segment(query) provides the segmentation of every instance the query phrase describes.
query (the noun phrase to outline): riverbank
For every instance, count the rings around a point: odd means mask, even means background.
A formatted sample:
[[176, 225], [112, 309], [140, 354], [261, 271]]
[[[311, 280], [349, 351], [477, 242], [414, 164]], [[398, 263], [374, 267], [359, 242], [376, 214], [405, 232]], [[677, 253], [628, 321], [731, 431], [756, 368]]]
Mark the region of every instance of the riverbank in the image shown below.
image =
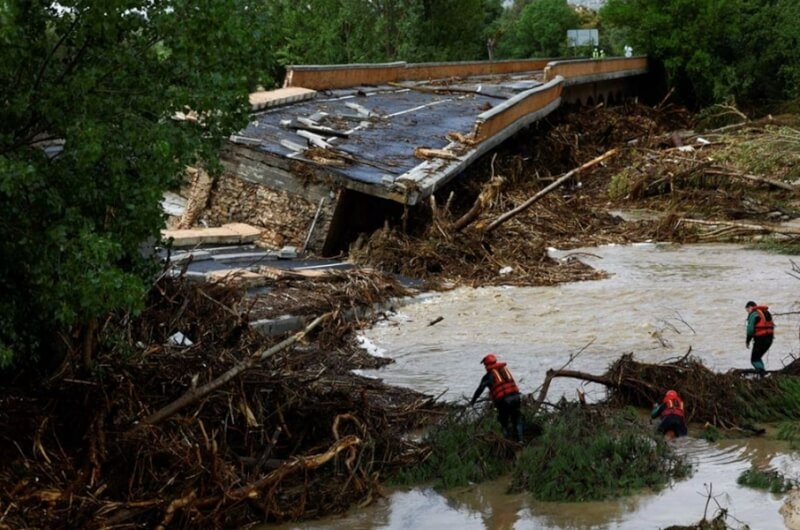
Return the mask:
[[[263, 294], [252, 296], [225, 284], [200, 285], [162, 280], [154, 288], [142, 315], [110, 315], [100, 329], [100, 351], [94, 371], [87, 371], [73, 358], [38, 385], [17, 378], [4, 386], [0, 419], [3, 437], [14, 442], [3, 447], [0, 487], [8, 501], [0, 524], [8, 527], [87, 528], [100, 527], [223, 528], [263, 519], [271, 522], [319, 517], [369, 503], [381, 496], [384, 477], [418, 459], [425, 449], [405, 434], [435, 422], [451, 407], [433, 398], [441, 393], [403, 389], [351, 373], [355, 369], [372, 369], [391, 361], [368, 356], [355, 343], [353, 331], [370, 325], [378, 315], [347, 320], [345, 312], [416, 292], [394, 282], [392, 273], [426, 280], [425, 288], [450, 289], [456, 286], [526, 285], [541, 286], [607, 278], [605, 263], [586, 264], [574, 255], [551, 255], [547, 248], [577, 249], [581, 245], [659, 240], [696, 241], [704, 226], [683, 222], [691, 214], [697, 220], [733, 220], [756, 215], [787, 222], [796, 216], [793, 192], [767, 183], [706, 172], [722, 170], [705, 159], [719, 157], [723, 148], [762, 146], [756, 128], [778, 143], [746, 161], [767, 161], [766, 152], [780, 156], [788, 169], [780, 178], [788, 184], [796, 176], [785, 148], [794, 133], [775, 132], [770, 124], [749, 124], [724, 134], [730, 141], [687, 132], [692, 120], [683, 110], [667, 106], [655, 110], [629, 106], [616, 109], [594, 108], [537, 127], [473, 169], [465, 191], [441, 190], [434, 207], [412, 213], [405, 228], [389, 226], [353, 247], [350, 258], [374, 271], [356, 268], [320, 281], [300, 278], [274, 279]], [[285, 340], [265, 338], [250, 330], [248, 321], [288, 313], [322, 318], [313, 329]], [[495, 327], [482, 340], [480, 328], [452, 321], [460, 328], [461, 361], [499, 345], [507, 353], [524, 340], [518, 335], [504, 335]], [[492, 222], [570, 170], [614, 148], [619, 152], [581, 173], [493, 231], [485, 230]], [[558, 355], [545, 355], [535, 361], [548, 369], [562, 365], [564, 342], [579, 338], [572, 327], [555, 337], [563, 345]], [[417, 324], [428, 340], [442, 348], [444, 327], [434, 316]], [[655, 219], [631, 222], [613, 212], [636, 207], [658, 212]], [[517, 303], [517, 316], [553, 311], [541, 302]], [[746, 227], [733, 230], [712, 229], [713, 237], [750, 237]], [[430, 365], [426, 378], [452, 377], [452, 372]], [[454, 227], [477, 203], [477, 214], [459, 230]], [[619, 341], [607, 345], [617, 357], [626, 346]], [[751, 175], [756, 169], [742, 164], [735, 171]], [[189, 402], [177, 410], [170, 406], [183, 399]], [[542, 380], [522, 380], [531, 389]], [[387, 355], [398, 358], [404, 353], [398, 348]], [[485, 301], [476, 311], [489, 315]], [[191, 344], [174, 339], [179, 331]]]

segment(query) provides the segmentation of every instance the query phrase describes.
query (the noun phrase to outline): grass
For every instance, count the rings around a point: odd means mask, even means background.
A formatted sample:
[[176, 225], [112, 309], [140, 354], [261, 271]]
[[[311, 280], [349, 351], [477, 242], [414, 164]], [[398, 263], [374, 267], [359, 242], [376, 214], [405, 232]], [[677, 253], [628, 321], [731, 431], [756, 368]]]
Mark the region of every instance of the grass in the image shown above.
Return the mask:
[[779, 423], [776, 435], [777, 439], [789, 442], [792, 449], [797, 449], [800, 445], [800, 423], [792, 421]]
[[772, 470], [763, 470], [755, 468], [750, 468], [742, 473], [737, 479], [737, 483], [741, 485], [757, 489], [767, 490], [776, 494], [784, 493], [799, 485], [797, 481], [787, 478], [779, 472]]
[[431, 448], [431, 455], [419, 464], [402, 470], [390, 479], [390, 483], [396, 485], [408, 485], [432, 482], [436, 489], [448, 489], [494, 479], [509, 472], [513, 466], [514, 452], [503, 443], [494, 411], [487, 408], [477, 417], [460, 412], [449, 417], [426, 437], [425, 441]]
[[567, 404], [548, 418], [544, 426], [544, 434], [520, 454], [512, 475], [512, 491], [530, 491], [536, 499], [547, 501], [581, 501], [607, 499], [626, 495], [646, 488], [659, 489], [673, 478], [682, 478], [691, 474], [691, 468], [683, 458], [677, 456], [662, 438], [654, 436], [650, 425], [628, 410], [593, 409]]
[[789, 255], [800, 255], [800, 240], [794, 238], [788, 239], [766, 238], [756, 242], [751, 247], [755, 249], [778, 254]]
[[638, 416], [635, 409], [616, 410], [565, 403], [554, 411], [526, 417], [526, 434], [543, 432], [519, 452], [501, 436], [493, 409], [487, 407], [477, 416], [462, 412], [451, 414], [424, 439], [431, 451], [428, 457], [418, 464], [402, 470], [389, 480], [392, 485], [406, 485], [432, 483], [436, 489], [448, 489], [495, 479], [510, 472], [512, 476], [512, 491], [528, 490], [538, 499], [556, 501], [578, 501], [618, 497], [646, 488], [658, 489], [672, 479], [686, 477], [692, 469], [682, 458], [675, 455], [663, 439], [654, 435], [652, 427]]
[[777, 389], [769, 392], [751, 401], [739, 399], [739, 404], [746, 408], [746, 416], [755, 421], [772, 421], [795, 420], [800, 419], [800, 377], [785, 376], [776, 378]]
[[790, 127], [775, 127], [769, 126], [755, 136], [742, 135], [740, 141], [733, 141], [723, 149], [717, 152], [718, 159], [750, 174], [759, 175], [786, 181], [793, 181], [800, 177], [800, 130]]

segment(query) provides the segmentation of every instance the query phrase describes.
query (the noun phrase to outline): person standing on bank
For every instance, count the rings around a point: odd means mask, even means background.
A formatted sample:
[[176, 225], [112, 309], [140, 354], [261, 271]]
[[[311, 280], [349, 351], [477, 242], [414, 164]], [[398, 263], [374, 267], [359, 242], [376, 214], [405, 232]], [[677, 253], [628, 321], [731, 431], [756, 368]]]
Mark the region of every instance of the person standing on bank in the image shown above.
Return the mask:
[[753, 344], [751, 356], [751, 363], [757, 372], [762, 375], [766, 373], [765, 367], [762, 359], [772, 345], [774, 334], [774, 324], [771, 313], [768, 310], [768, 306], [762, 305], [758, 305], [753, 301], [748, 301], [745, 307], [748, 313], [746, 332], [746, 346], [749, 347], [752, 339]]
[[485, 367], [486, 373], [483, 377], [471, 400], [470, 405], [474, 405], [478, 398], [486, 388], [490, 388], [490, 397], [497, 409], [499, 421], [503, 435], [507, 438], [515, 436], [518, 442], [523, 443], [523, 423], [521, 413], [521, 396], [517, 385], [506, 363], [499, 362], [493, 353], [489, 353], [480, 361]]

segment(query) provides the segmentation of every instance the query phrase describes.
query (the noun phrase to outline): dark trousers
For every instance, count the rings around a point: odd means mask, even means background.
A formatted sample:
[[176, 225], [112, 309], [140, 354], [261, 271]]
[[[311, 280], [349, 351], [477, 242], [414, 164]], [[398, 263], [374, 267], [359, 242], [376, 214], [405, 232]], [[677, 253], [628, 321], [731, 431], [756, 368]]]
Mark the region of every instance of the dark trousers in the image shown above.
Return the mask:
[[763, 335], [765, 336], [753, 337], [753, 344], [751, 356], [751, 363], [758, 361], [761, 361], [762, 358], [767, 352], [771, 346], [773, 341], [773, 335]]
[[668, 415], [663, 418], [657, 429], [658, 433], [665, 434], [671, 430], [676, 437], [688, 435], [688, 430], [685, 421], [682, 417], [675, 415]]
[[498, 419], [504, 436], [509, 437], [515, 437], [522, 442], [522, 421], [520, 409], [521, 409], [521, 399], [519, 393], [513, 393], [495, 402], [498, 414]]

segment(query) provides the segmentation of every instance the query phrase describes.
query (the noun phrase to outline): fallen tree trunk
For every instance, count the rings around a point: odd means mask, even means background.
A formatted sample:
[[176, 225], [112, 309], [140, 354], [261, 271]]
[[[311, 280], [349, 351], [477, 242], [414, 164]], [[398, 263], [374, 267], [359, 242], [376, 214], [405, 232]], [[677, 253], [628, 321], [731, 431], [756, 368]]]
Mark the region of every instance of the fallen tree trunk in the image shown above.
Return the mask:
[[570, 171], [543, 189], [519, 206], [500, 216], [495, 219], [486, 227], [485, 232], [490, 233], [499, 226], [528, 208], [543, 197], [560, 186], [569, 179], [580, 172], [593, 166], [617, 154], [619, 150], [615, 148], [608, 151], [602, 155]]
[[533, 415], [539, 410], [545, 399], [551, 383], [554, 378], [561, 377], [574, 378], [597, 383], [602, 384], [608, 387], [612, 387], [616, 386], [614, 381], [604, 376], [599, 376], [579, 371], [559, 369], [561, 370], [547, 370], [545, 381], [543, 383], [538, 397], [532, 408]]
[[640, 363], [634, 360], [632, 354], [625, 354], [613, 364], [605, 374], [598, 375], [572, 370], [549, 370], [537, 398], [531, 408], [535, 414], [544, 403], [552, 380], [557, 377], [567, 377], [604, 385], [609, 389], [609, 402], [618, 406], [650, 407], [661, 400], [668, 389], [676, 389], [684, 399], [688, 420], [751, 434], [762, 434], [763, 430], [753, 426], [753, 422], [775, 421], [800, 418], [800, 359], [795, 361], [779, 370], [770, 371], [768, 377], [752, 377], [752, 370], [733, 370], [723, 373], [712, 372], [697, 359], [687, 354], [675, 361], [661, 364]]

